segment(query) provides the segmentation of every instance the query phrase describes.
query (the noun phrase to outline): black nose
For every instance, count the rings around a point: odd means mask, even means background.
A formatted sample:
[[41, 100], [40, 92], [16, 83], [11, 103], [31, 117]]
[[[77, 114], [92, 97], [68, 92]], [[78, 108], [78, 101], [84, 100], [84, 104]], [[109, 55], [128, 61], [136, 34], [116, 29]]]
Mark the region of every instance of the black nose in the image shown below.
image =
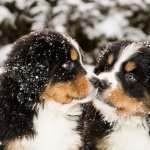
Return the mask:
[[91, 82], [94, 86], [94, 87], [99, 89], [99, 91], [101, 91], [107, 89], [108, 87], [107, 81], [103, 80], [99, 80], [98, 78], [94, 77], [90, 80]]
[[99, 90], [104, 90], [108, 88], [109, 87], [108, 82], [104, 80], [100, 80], [100, 83]]
[[95, 88], [98, 88], [100, 85], [100, 80], [98, 78], [94, 77], [93, 76], [90, 80], [92, 84], [93, 84]]

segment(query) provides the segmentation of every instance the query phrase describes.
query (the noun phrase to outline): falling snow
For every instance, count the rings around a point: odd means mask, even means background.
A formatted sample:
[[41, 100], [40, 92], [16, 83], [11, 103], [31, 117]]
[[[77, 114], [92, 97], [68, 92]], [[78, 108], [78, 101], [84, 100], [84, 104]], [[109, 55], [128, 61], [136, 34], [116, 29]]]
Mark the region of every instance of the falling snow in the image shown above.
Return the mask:
[[[68, 31], [68, 20], [72, 22], [76, 21], [80, 22], [80, 27], [88, 39], [93, 40], [98, 38], [103, 37], [98, 43], [96, 49], [99, 51], [97, 48], [100, 45], [107, 42], [107, 39], [115, 38], [116, 39], [120, 39], [127, 38], [125, 39], [143, 40], [149, 40], [150, 36], [140, 29], [142, 26], [138, 27], [130, 26], [130, 22], [127, 18], [131, 16], [136, 9], [140, 8], [143, 10], [149, 9], [150, 0], [116, 0], [117, 1], [105, 0], [102, 1], [98, 0], [90, 1], [89, 3], [85, 3], [81, 0], [70, 0], [58, 1], [58, 4], [52, 8], [46, 0], [42, 0], [38, 1], [34, 0], [29, 1], [23, 0], [11, 0], [15, 2], [16, 2], [16, 6], [21, 10], [27, 9], [31, 6], [32, 2], [37, 2], [37, 6], [28, 11], [32, 14], [33, 18], [27, 18], [30, 19], [34, 22], [31, 25], [31, 30], [39, 29], [47, 27], [55, 28], [58, 31], [65, 32], [73, 32], [72, 30]], [[18, 81], [18, 83], [22, 83], [26, 81], [24, 84], [20, 84], [20, 91], [17, 96], [21, 106], [23, 104], [25, 99], [22, 96], [22, 91], [29, 92], [29, 87], [31, 96], [28, 100], [27, 106], [30, 106], [31, 103], [33, 107], [36, 106], [32, 104], [32, 99], [35, 95], [33, 94], [33, 90], [39, 90], [44, 82], [40, 81], [45, 81], [47, 77], [45, 76], [42, 78], [32, 72], [33, 66], [31, 63], [27, 63], [26, 66], [20, 66], [18, 62], [12, 67], [13, 71], [11, 75], [13, 79]], [[17, 15], [9, 10], [7, 7], [3, 6], [5, 3], [11, 1], [9, 0], [1, 0], [0, 4], [0, 24], [5, 21], [9, 24], [15, 29], [16, 28], [15, 21]], [[0, 75], [4, 70], [4, 63], [12, 49], [12, 44], [8, 44], [0, 48]], [[44, 72], [49, 70], [42, 65], [37, 63], [34, 68], [37, 68], [36, 65], [40, 67], [35, 71], [40, 74], [44, 74]], [[99, 60], [108, 52], [107, 48], [99, 53]], [[105, 8], [110, 8], [107, 15], [101, 11], [98, 6]], [[54, 46], [52, 41], [50, 37], [47, 37], [45, 41], [52, 47]], [[94, 66], [90, 65], [85, 65], [86, 69], [90, 72], [94, 71], [93, 70]], [[34, 42], [36, 43], [28, 48], [31, 50], [38, 46], [42, 46], [38, 42]], [[146, 41], [143, 43], [146, 47], [150, 48], [150, 41]], [[92, 63], [91, 56], [87, 55], [87, 61], [89, 64]], [[63, 45], [62, 49], [66, 49], [65, 41], [62, 39], [61, 44]], [[25, 42], [29, 36], [23, 36], [21, 39]], [[60, 80], [60, 76], [56, 73], [52, 75]], [[39, 83], [39, 88], [34, 84], [28, 84], [32, 82]], [[115, 7], [117, 6], [115, 5], [124, 6], [121, 10]], [[33, 32], [31, 34], [36, 36], [40, 34], [37, 32]], [[2, 35], [2, 31], [0, 29], [0, 36]], [[45, 38], [45, 36], [41, 36], [40, 39]], [[134, 6], [129, 9], [124, 8], [129, 7]], [[60, 59], [57, 55], [55, 59]], [[29, 59], [35, 61], [33, 57]], [[63, 72], [61, 76], [66, 76]], [[17, 114], [23, 117], [21, 113]], [[21, 78], [20, 78], [18, 74], [21, 74]], [[67, 59], [65, 57], [61, 59]], [[57, 69], [58, 65], [55, 66]], [[0, 141], [0, 145], [2, 144]], [[40, 60], [40, 54], [39, 57]]]

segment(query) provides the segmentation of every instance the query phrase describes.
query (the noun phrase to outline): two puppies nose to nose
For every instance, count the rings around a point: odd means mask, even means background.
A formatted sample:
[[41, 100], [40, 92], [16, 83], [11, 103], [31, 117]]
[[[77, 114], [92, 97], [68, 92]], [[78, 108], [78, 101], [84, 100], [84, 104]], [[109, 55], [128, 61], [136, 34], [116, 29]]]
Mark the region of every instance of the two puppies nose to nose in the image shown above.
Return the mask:
[[91, 82], [95, 87], [96, 88], [97, 88], [101, 91], [107, 89], [109, 86], [107, 82], [108, 81], [97, 79], [99, 78], [93, 77], [92, 77], [90, 81], [91, 81]]

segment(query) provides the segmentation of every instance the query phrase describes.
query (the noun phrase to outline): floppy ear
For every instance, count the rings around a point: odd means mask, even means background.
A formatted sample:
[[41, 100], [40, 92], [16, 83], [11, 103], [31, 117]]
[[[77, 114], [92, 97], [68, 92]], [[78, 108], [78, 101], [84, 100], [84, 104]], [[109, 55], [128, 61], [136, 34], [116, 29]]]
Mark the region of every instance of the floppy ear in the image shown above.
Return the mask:
[[1, 98], [0, 107], [0, 114], [4, 114], [0, 116], [0, 139], [6, 139], [24, 135], [34, 134], [33, 127], [33, 116], [37, 114], [36, 107], [39, 101], [39, 95], [44, 89], [49, 79], [49, 74], [51, 54], [50, 47], [49, 49], [48, 44], [44, 39], [46, 38], [40, 38], [41, 36], [28, 35], [25, 39], [19, 39], [14, 46], [13, 49], [8, 57], [8, 59], [5, 63], [5, 71], [1, 74], [0, 79], [0, 94]]
[[51, 56], [50, 49], [48, 45], [45, 41], [44, 39], [40, 39], [40, 37], [37, 41], [36, 38], [32, 36], [26, 39], [26, 41], [19, 40], [15, 45], [11, 55], [10, 55], [7, 64], [6, 62], [7, 74], [7, 80], [12, 83], [12, 87], [17, 85], [18, 89], [17, 94], [18, 92], [17, 98], [21, 100], [30, 99], [34, 101], [37, 100], [38, 94], [44, 90], [44, 88], [48, 82], [50, 69], [50, 64]]

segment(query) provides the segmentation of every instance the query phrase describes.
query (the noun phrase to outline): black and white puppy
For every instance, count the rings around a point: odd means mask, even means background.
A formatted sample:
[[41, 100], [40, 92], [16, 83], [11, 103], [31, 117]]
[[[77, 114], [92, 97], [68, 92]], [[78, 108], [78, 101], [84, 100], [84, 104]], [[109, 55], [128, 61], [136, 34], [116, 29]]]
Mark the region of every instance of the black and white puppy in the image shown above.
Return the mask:
[[92, 76], [89, 77], [83, 65], [81, 51], [79, 46], [72, 38], [65, 34], [59, 33], [52, 30], [46, 29], [41, 31], [36, 31], [22, 37], [15, 42], [13, 49], [9, 55], [7, 60], [5, 63], [3, 72], [0, 76], [0, 140], [4, 150], [78, 150], [82, 145], [82, 140], [79, 129], [80, 123], [80, 117], [82, 113], [82, 108], [80, 104], [91, 100], [95, 92], [95, 89], [91, 82], [95, 82], [96, 78], [92, 79]]
[[85, 107], [89, 109], [89, 115], [86, 115], [87, 119], [89, 123], [87, 128], [85, 129], [87, 142], [88, 146], [89, 147], [85, 149], [96, 150], [150, 150], [150, 128], [149, 124], [150, 116], [149, 118], [150, 108], [150, 43], [148, 42], [121, 41], [120, 42], [116, 42], [108, 46], [105, 50], [101, 52], [98, 64], [95, 69], [95, 73], [99, 76], [100, 82], [96, 84], [99, 87], [98, 98], [94, 100], [94, 104], [96, 111], [90, 104]]

